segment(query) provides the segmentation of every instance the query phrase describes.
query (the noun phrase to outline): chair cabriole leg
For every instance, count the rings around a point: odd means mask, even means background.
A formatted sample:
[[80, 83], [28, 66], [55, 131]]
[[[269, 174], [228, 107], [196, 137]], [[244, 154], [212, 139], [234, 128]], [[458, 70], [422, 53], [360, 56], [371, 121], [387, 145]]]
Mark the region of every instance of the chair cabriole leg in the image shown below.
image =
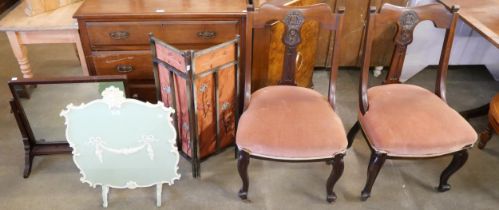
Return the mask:
[[370, 196], [372, 187], [378, 174], [386, 159], [387, 155], [383, 153], [379, 153], [375, 151], [372, 151], [370, 161], [367, 172], [367, 178], [365, 186], [361, 193], [361, 199], [362, 201], [366, 201]]
[[440, 177], [440, 183], [437, 189], [440, 192], [444, 192], [450, 190], [451, 186], [448, 184], [448, 180], [450, 177], [452, 175], [457, 171], [464, 165], [468, 158], [468, 153], [466, 149], [454, 153], [453, 158], [451, 162], [448, 166], [442, 173]]
[[344, 168], [344, 164], [343, 160], [344, 154], [337, 154], [333, 159], [332, 163], [333, 165], [330, 176], [329, 177], [327, 181], [326, 189], [327, 191], [327, 200], [329, 203], [334, 202], [337, 198], [337, 197], [333, 190], [334, 186], [341, 176], [343, 172]]
[[243, 150], [239, 150], [238, 155], [238, 161], [237, 165], [238, 171], [242, 181], [242, 188], [239, 190], [238, 195], [242, 200], [247, 200], [247, 196], [249, 183], [248, 175], [247, 171], [249, 163], [249, 159], [250, 157], [248, 153]]

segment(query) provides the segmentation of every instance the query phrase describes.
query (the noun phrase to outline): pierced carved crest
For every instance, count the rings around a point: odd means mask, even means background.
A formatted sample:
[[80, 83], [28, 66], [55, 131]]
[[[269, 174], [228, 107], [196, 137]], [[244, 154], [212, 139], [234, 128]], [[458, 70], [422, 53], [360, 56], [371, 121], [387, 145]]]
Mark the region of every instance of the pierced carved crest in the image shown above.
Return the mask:
[[412, 42], [413, 36], [413, 31], [415, 27], [419, 21], [419, 18], [416, 12], [412, 10], [407, 10], [402, 13], [402, 14], [399, 19], [398, 23], [400, 28], [400, 33], [396, 41], [400, 44], [402, 45], [406, 45]]
[[302, 26], [304, 22], [304, 18], [302, 12], [298, 10], [291, 10], [286, 16], [284, 19], [284, 23], [286, 26], [286, 31], [283, 38], [284, 43], [289, 46], [294, 46], [298, 45], [301, 41], [300, 32], [301, 26]]

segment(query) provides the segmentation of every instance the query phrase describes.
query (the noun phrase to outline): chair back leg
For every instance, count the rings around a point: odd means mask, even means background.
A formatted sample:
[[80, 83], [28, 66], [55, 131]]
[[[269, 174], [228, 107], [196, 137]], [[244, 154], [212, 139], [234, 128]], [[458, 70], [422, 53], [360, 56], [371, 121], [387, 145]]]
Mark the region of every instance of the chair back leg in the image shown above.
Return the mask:
[[379, 172], [385, 161], [387, 157], [388, 156], [384, 153], [380, 153], [373, 150], [371, 154], [371, 156], [367, 172], [367, 178], [365, 186], [361, 194], [361, 199], [362, 201], [366, 201], [370, 196], [372, 187]]
[[333, 190], [334, 186], [341, 176], [343, 172], [344, 168], [344, 164], [343, 160], [344, 154], [337, 154], [333, 159], [332, 163], [333, 167], [332, 168], [331, 173], [327, 181], [326, 187], [327, 193], [327, 200], [329, 203], [334, 202], [337, 198], [337, 197]]
[[355, 137], [360, 128], [360, 124], [359, 121], [356, 121], [356, 122], [353, 126], [349, 131], [347, 135], [348, 144], [347, 148], [350, 148], [352, 145]]
[[440, 179], [440, 183], [437, 189], [440, 192], [444, 192], [450, 190], [451, 186], [448, 184], [448, 180], [450, 177], [452, 175], [457, 171], [464, 165], [468, 158], [468, 154], [467, 149], [465, 149], [454, 153], [453, 158], [451, 162], [448, 166], [442, 173]]

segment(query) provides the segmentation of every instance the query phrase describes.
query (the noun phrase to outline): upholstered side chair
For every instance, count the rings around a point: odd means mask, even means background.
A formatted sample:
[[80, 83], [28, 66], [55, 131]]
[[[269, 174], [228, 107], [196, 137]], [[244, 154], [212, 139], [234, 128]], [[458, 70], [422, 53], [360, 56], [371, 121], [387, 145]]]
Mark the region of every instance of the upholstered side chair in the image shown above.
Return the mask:
[[[297, 49], [301, 41], [302, 32], [301, 27], [305, 21], [316, 21], [321, 28], [329, 31], [335, 40], [339, 40], [342, 23], [343, 9], [339, 9], [335, 15], [327, 4], [322, 4], [300, 7], [290, 7], [265, 4], [256, 10], [250, 6], [248, 12], [246, 39], [247, 47], [246, 57], [245, 88], [244, 111], [239, 121], [236, 137], [238, 152], [238, 171], [242, 180], [242, 187], [238, 194], [241, 199], [247, 200], [249, 181], [247, 172], [250, 158], [290, 162], [305, 162], [320, 161], [331, 162], [333, 166], [326, 184], [327, 201], [332, 202], [337, 200], [333, 188], [343, 171], [343, 157], [346, 151], [347, 144], [346, 133], [341, 120], [335, 112], [335, 84], [338, 68], [339, 42], [334, 41], [329, 89], [329, 97], [324, 97], [319, 93], [311, 89], [296, 86], [295, 76]], [[264, 28], [268, 22], [281, 21], [286, 26], [282, 39], [285, 48], [282, 78], [279, 85], [268, 86], [251, 93], [251, 60], [252, 45], [261, 40], [252, 40], [253, 29]]]
[[[471, 148], [477, 138], [476, 132], [463, 117], [446, 103], [446, 78], [450, 53], [456, 24], [458, 7], [447, 8], [440, 4], [433, 4], [415, 7], [400, 7], [385, 3], [377, 14], [375, 7], [370, 8], [367, 30], [364, 46], [362, 71], [360, 80], [358, 121], [348, 133], [349, 147], [351, 146], [357, 131], [361, 128], [372, 152], [367, 172], [367, 180], [361, 195], [361, 200], [366, 200], [370, 197], [373, 184], [386, 158], [429, 158], [447, 155], [454, 155], [450, 165], [441, 173], [438, 191], [443, 192], [450, 189], [448, 178], [464, 165], [468, 157], [467, 150]], [[407, 47], [413, 41], [413, 31], [417, 24], [427, 20], [432, 21], [435, 27], [445, 29], [446, 31], [442, 49], [434, 92], [415, 85], [401, 83], [400, 77]], [[395, 46], [389, 71], [382, 85], [368, 88], [368, 77], [373, 36], [378, 24], [396, 23], [398, 28], [394, 38]]]

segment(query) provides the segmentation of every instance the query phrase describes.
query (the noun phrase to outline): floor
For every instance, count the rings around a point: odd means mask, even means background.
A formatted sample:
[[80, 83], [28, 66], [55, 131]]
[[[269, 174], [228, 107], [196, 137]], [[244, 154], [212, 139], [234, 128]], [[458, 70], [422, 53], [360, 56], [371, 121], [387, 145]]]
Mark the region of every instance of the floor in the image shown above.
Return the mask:
[[[444, 193], [437, 193], [434, 188], [437, 184], [440, 173], [450, 161], [450, 157], [443, 157], [429, 160], [387, 160], [374, 186], [371, 199], [363, 203], [359, 199], [360, 193], [365, 181], [367, 164], [369, 160], [369, 149], [362, 136], [358, 134], [352, 148], [348, 150], [345, 160], [345, 170], [335, 189], [339, 199], [334, 203], [329, 205], [325, 200], [325, 183], [331, 167], [323, 163], [284, 163], [256, 160], [251, 160], [249, 171], [250, 181], [249, 202], [241, 202], [236, 194], [241, 184], [236, 168], [236, 164], [232, 148], [202, 163], [202, 178], [192, 179], [189, 163], [182, 158], [180, 164], [181, 180], [170, 186], [164, 186], [162, 209], [366, 209], [429, 209], [496, 209], [499, 204], [499, 143], [499, 136], [494, 136], [485, 150], [471, 149], [468, 163], [449, 180], [453, 189]], [[101, 209], [100, 188], [92, 188], [79, 181], [80, 175], [69, 154], [40, 157], [35, 158], [31, 175], [27, 180], [22, 178], [24, 155], [19, 131], [9, 107], [8, 101], [11, 97], [6, 82], [12, 77], [21, 77], [20, 71], [4, 33], [0, 33], [0, 95], [3, 99], [0, 103], [0, 178], [0, 209]], [[484, 104], [499, 90], [499, 82], [494, 81], [485, 69], [478, 67], [449, 70], [448, 84], [448, 103], [457, 110], [464, 110]], [[34, 73], [40, 77], [78, 75], [82, 72], [72, 45], [29, 45], [29, 54]], [[344, 123], [345, 129], [349, 129], [356, 119], [358, 75], [360, 71], [352, 70], [342, 70], [338, 82], [338, 112]], [[155, 209], [155, 190], [153, 187], [133, 190], [111, 190], [109, 200], [109, 209]], [[435, 70], [427, 69], [407, 82], [433, 88]], [[327, 89], [327, 73], [318, 71], [314, 78], [315, 88], [325, 93]], [[487, 117], [479, 117], [470, 121], [478, 131], [485, 129]], [[371, 77], [372, 82], [379, 82], [381, 77]]]

